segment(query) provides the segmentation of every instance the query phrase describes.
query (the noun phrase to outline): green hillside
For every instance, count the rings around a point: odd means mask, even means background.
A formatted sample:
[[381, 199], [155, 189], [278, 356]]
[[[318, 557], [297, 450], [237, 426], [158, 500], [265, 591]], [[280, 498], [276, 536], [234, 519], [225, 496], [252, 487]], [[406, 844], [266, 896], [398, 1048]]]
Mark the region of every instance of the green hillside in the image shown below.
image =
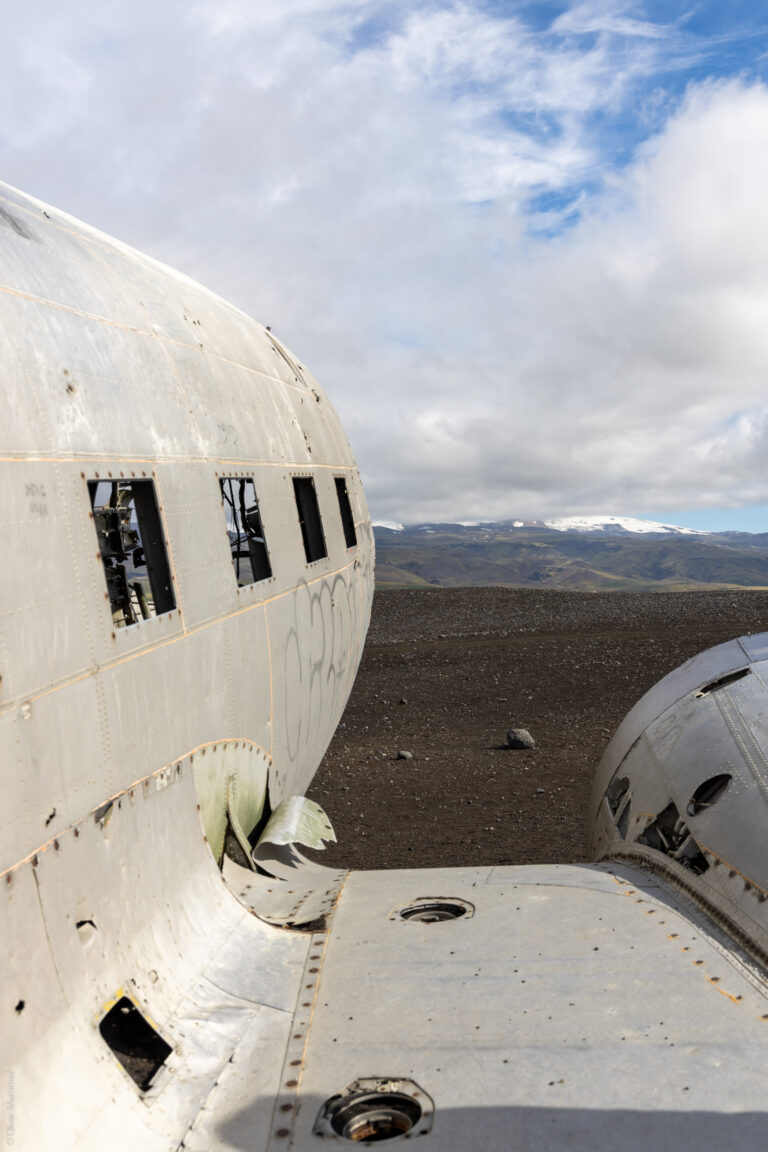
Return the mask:
[[768, 587], [768, 534], [653, 535], [649, 534], [603, 535], [595, 533], [563, 532], [541, 527], [526, 528], [498, 525], [465, 528], [458, 525], [425, 525], [397, 531], [377, 527], [375, 531], [377, 555], [376, 578], [378, 586], [436, 586], [449, 587], [483, 585], [558, 587], [572, 589], [614, 589], [642, 590], [714, 587]]

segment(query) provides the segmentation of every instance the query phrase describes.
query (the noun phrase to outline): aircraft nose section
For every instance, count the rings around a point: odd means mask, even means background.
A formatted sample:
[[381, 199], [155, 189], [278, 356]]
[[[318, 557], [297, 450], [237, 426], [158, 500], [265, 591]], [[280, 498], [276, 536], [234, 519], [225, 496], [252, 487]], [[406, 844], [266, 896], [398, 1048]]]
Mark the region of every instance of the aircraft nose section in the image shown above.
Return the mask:
[[768, 859], [764, 847], [768, 823], [768, 632], [725, 643], [698, 655], [655, 685], [627, 716], [608, 747], [597, 772], [590, 808], [590, 849], [594, 859], [630, 859], [654, 870], [683, 888], [763, 959], [768, 955]]

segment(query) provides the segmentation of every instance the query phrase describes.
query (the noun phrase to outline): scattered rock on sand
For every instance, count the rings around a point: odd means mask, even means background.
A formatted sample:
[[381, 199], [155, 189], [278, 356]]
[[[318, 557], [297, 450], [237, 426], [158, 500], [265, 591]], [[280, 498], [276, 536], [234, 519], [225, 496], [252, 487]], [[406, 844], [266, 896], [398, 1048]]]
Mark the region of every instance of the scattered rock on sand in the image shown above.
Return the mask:
[[507, 746], [511, 749], [531, 749], [535, 747], [535, 742], [533, 738], [526, 729], [512, 729], [507, 732], [506, 740]]
[[[767, 627], [768, 591], [566, 592], [555, 588], [405, 588], [375, 593], [372, 625], [348, 707], [309, 793], [330, 814], [338, 839], [317, 860], [334, 868], [472, 867], [585, 860], [584, 831], [595, 766], [610, 736], [636, 701], [668, 672], [707, 647]], [[535, 749], [514, 756], [506, 744], [505, 719], [515, 728], [534, 723]], [[434, 640], [450, 618], [453, 644], [435, 648]], [[395, 760], [398, 748], [406, 749], [418, 741], [419, 754], [409, 762]], [[484, 832], [487, 820], [494, 819], [496, 832]], [[573, 673], [574, 652], [578, 652], [579, 677]], [[401, 696], [408, 698], [408, 706], [395, 707]], [[366, 811], [363, 838], [359, 812]], [[365, 768], [365, 755], [377, 752]]]

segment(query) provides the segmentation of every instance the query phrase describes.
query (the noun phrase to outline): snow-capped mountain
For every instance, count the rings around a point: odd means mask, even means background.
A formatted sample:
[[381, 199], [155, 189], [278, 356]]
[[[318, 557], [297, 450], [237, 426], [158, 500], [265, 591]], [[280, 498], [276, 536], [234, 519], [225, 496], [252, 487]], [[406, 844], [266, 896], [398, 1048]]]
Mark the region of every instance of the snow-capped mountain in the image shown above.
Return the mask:
[[444, 531], [453, 528], [476, 529], [488, 532], [499, 529], [545, 528], [561, 532], [577, 532], [589, 534], [620, 536], [635, 534], [645, 534], [687, 536], [708, 536], [708, 532], [632, 517], [604, 515], [563, 517], [541, 520], [467, 521], [404, 525], [396, 521], [378, 520], [373, 522], [373, 526], [388, 529], [395, 532], [413, 531], [432, 534], [437, 527]]
[[581, 517], [573, 516], [541, 521], [545, 527], [559, 531], [576, 531], [588, 533], [598, 532], [608, 535], [622, 535], [630, 533], [699, 536], [709, 535], [703, 531], [631, 517], [609, 516], [593, 516]]
[[710, 588], [768, 588], [768, 535], [704, 532], [671, 524], [632, 517], [597, 515], [470, 523], [401, 524], [390, 521], [386, 527], [376, 526], [377, 580], [380, 586], [404, 587], [430, 585], [438, 587], [481, 585], [549, 588], [574, 591]]

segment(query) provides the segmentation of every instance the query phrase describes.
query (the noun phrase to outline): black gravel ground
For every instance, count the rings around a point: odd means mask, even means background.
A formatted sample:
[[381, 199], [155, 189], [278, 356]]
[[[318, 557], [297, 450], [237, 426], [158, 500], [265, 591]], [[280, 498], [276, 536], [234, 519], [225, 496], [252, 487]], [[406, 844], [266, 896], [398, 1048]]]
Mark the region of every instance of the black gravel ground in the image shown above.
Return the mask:
[[[328, 811], [340, 842], [317, 856], [324, 864], [362, 868], [417, 867], [584, 860], [585, 818], [592, 776], [610, 736], [632, 704], [660, 678], [699, 651], [739, 635], [768, 630], [768, 592], [582, 593], [527, 589], [471, 588], [384, 591], [376, 593], [367, 646], [346, 712], [308, 794]], [[528, 728], [537, 743], [532, 751], [511, 751], [502, 746], [510, 727]], [[411, 751], [413, 759], [397, 760], [398, 750]]]

